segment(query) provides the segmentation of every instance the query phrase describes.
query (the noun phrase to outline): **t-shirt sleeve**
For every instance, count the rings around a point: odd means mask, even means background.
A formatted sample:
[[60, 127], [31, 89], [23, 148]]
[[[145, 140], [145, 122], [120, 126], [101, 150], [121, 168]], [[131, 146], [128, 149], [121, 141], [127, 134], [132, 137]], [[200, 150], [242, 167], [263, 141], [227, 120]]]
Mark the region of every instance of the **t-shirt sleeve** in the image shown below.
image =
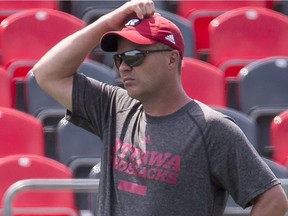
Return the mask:
[[89, 131], [95, 134], [100, 137], [102, 133], [104, 119], [107, 114], [106, 113], [107, 108], [109, 100], [108, 96], [109, 94], [109, 89], [107, 85], [94, 79], [89, 78], [82, 74], [76, 73], [74, 76], [73, 84], [72, 97], [72, 111], [67, 110], [66, 115], [66, 119], [72, 123]]
[[113, 120], [116, 115], [117, 111], [123, 109], [130, 104], [131, 98], [127, 97], [127, 92], [123, 89], [119, 87], [110, 85], [96, 80], [79, 73], [75, 73], [73, 82], [72, 99], [72, 112], [68, 110], [66, 113], [66, 119], [72, 123], [89, 131], [93, 133], [102, 138], [103, 134], [108, 123]]
[[275, 185], [280, 183], [268, 166], [261, 158], [257, 152], [237, 125], [230, 119], [224, 117], [222, 118], [216, 118], [212, 120], [207, 128], [207, 143], [209, 143], [208, 152], [212, 173], [213, 181], [221, 187], [226, 188], [237, 204], [245, 208], [251, 205], [254, 198]]

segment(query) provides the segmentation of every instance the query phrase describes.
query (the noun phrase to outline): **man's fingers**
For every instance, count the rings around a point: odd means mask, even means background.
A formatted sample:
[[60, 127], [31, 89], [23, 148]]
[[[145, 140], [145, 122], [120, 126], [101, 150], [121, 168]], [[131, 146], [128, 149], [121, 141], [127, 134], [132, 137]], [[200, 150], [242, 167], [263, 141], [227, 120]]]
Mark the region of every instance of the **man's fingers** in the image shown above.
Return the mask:
[[153, 15], [155, 11], [154, 4], [152, 0], [141, 0], [143, 1], [135, 0], [130, 1], [133, 3], [133, 9], [139, 19], [143, 19], [145, 17], [149, 17]]

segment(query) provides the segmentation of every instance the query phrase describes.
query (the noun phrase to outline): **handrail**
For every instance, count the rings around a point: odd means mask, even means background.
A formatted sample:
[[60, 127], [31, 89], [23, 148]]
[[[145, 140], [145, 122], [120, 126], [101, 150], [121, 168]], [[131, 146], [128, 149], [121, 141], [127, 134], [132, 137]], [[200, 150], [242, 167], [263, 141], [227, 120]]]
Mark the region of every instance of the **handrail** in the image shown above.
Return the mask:
[[14, 199], [18, 193], [24, 190], [35, 190], [42, 189], [40, 190], [46, 189], [48, 190], [53, 189], [57, 189], [61, 190], [66, 189], [71, 189], [75, 191], [76, 192], [98, 192], [99, 186], [99, 179], [24, 179], [26, 180], [21, 180], [16, 182], [9, 187], [5, 193], [3, 198], [4, 202], [4, 216], [12, 216], [13, 209], [12, 205]]

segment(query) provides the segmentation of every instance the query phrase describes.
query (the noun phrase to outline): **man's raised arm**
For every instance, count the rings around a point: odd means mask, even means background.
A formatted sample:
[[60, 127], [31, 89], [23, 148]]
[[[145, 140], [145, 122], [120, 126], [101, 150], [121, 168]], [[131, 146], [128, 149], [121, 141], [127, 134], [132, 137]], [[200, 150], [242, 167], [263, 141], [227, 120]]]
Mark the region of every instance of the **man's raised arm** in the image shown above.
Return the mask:
[[89, 25], [77, 32], [69, 36], [61, 41], [56, 45], [41, 58], [32, 69], [37, 82], [42, 89], [68, 109], [72, 111], [72, 96], [73, 76], [80, 65], [93, 48], [97, 46], [103, 34], [108, 31], [121, 29], [127, 20], [133, 17], [137, 17], [141, 19], [145, 17], [153, 15], [155, 10], [153, 0], [132, 0], [113, 11], [101, 17], [93, 23]]

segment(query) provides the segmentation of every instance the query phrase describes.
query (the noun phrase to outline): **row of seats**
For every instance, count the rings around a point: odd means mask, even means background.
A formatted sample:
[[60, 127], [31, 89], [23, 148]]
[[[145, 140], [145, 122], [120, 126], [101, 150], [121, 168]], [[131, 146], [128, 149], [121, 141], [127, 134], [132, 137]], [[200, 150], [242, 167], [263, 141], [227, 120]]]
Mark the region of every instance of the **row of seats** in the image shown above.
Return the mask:
[[[260, 153], [266, 156], [271, 156], [269, 148], [269, 139], [268, 126], [274, 116], [288, 107], [287, 89], [288, 73], [287, 75], [288, 57], [274, 57], [259, 60], [252, 63], [243, 68], [239, 74], [237, 84], [237, 93], [234, 98], [238, 98], [239, 107], [239, 111], [251, 117], [257, 124], [257, 142], [261, 149], [267, 148], [267, 152], [261, 150]], [[218, 68], [208, 63], [195, 59], [185, 57], [183, 61], [182, 70], [182, 81], [185, 90], [190, 97], [201, 101], [212, 106], [217, 106], [228, 107], [225, 95], [227, 91], [223, 74]], [[15, 98], [16, 104], [18, 104], [17, 108], [41, 119], [49, 126], [47, 130], [52, 131], [53, 126], [48, 125], [60, 119], [50, 117], [46, 108], [61, 109], [65, 109], [63, 107], [41, 90], [37, 83], [33, 74], [28, 73], [23, 80], [20, 87], [18, 85]], [[114, 85], [121, 85], [117, 79], [117, 73], [106, 66], [92, 60], [86, 60], [77, 71], [99, 80]], [[9, 83], [4, 83], [6, 79], [0, 79], [4, 84], [0, 86], [9, 88]], [[47, 137], [53, 144], [53, 132], [52, 135]], [[7, 99], [6, 94], [2, 92], [3, 100]]]
[[[43, 144], [43, 130], [39, 130], [42, 126], [39, 119], [28, 114], [11, 108], [3, 108], [2, 106], [0, 124], [4, 126], [6, 131], [13, 131], [13, 134], [0, 135], [1, 139], [1, 151], [8, 149], [5, 143], [5, 137], [8, 139], [13, 139], [14, 146], [11, 148], [11, 142], [8, 141], [9, 149], [15, 150], [12, 152], [7, 152], [7, 155], [2, 154], [0, 161], [0, 170], [3, 171], [1, 167], [9, 163], [12, 163], [7, 170], [13, 171], [13, 175], [11, 172], [5, 172], [11, 177], [7, 179], [7, 184], [2, 184], [0, 188], [0, 192], [4, 193], [13, 180], [14, 183], [21, 178], [59, 178], [59, 174], [63, 173], [64, 168], [67, 178], [88, 178], [91, 170], [95, 164], [99, 163], [101, 159], [102, 144], [98, 137], [62, 119], [57, 125], [56, 138], [58, 158], [53, 160], [43, 155], [43, 145], [48, 144]], [[277, 164], [270, 160], [264, 158], [266, 162], [272, 169], [279, 178], [288, 178], [288, 172], [284, 166], [287, 161], [287, 152], [286, 148], [288, 123], [288, 109], [276, 116], [271, 127], [271, 131], [273, 132], [272, 141], [275, 153], [274, 158]], [[251, 142], [253, 144], [256, 138], [254, 133], [255, 131], [255, 125], [252, 119], [240, 112], [228, 108], [220, 107], [213, 108], [233, 118], [243, 131]], [[77, 194], [75, 204], [77, 208], [84, 209], [88, 209], [87, 194]], [[49, 163], [50, 169], [44, 167], [48, 165], [39, 166], [36, 168], [31, 167], [31, 163]], [[38, 139], [39, 143], [34, 143], [33, 148], [29, 147], [31, 140], [35, 141], [36, 136], [42, 137], [41, 139]], [[55, 172], [49, 171], [56, 169], [55, 165], [59, 170], [62, 166], [62, 171], [56, 175]], [[50, 202], [46, 202], [45, 198], [39, 198], [41, 203], [45, 203], [50, 205]], [[31, 202], [35, 199], [22, 198], [27, 202]], [[26, 128], [18, 128], [25, 123]], [[33, 136], [29, 134], [33, 127]], [[42, 149], [36, 153], [35, 149]], [[63, 110], [58, 113], [61, 118], [61, 113]], [[10, 121], [6, 120], [10, 117]], [[4, 131], [3, 127], [0, 131]], [[39, 162], [32, 162], [35, 160]]]
[[[288, 17], [266, 8], [254, 7], [247, 7], [235, 9], [220, 15], [209, 24], [210, 40], [210, 56], [207, 61], [221, 70], [225, 77], [225, 81], [228, 89], [226, 99], [229, 107], [237, 108], [233, 87], [237, 76], [241, 68], [253, 61], [266, 57], [277, 56], [288, 56], [286, 38], [288, 21]], [[83, 21], [72, 15], [60, 11], [49, 9], [36, 9], [17, 13], [10, 16], [1, 24], [0, 31], [2, 58], [2, 66], [7, 72], [11, 78], [13, 83], [20, 83], [23, 78], [36, 61], [55, 44], [66, 36], [82, 28], [101, 15], [99, 11], [94, 11], [90, 9], [89, 19]], [[195, 32], [193, 31], [189, 21], [170, 13], [166, 11], [161, 12], [163, 15], [172, 20], [178, 25], [183, 33], [185, 42], [185, 57], [195, 57], [194, 49], [195, 45], [194, 36]], [[95, 47], [90, 56], [91, 59], [101, 62], [113, 68], [112, 53], [102, 53], [99, 47]], [[16, 87], [12, 85], [11, 90], [13, 96]], [[15, 100], [12, 99], [12, 106], [15, 106]], [[25, 49], [29, 43], [29, 51]], [[270, 34], [268, 38], [262, 36]]]

